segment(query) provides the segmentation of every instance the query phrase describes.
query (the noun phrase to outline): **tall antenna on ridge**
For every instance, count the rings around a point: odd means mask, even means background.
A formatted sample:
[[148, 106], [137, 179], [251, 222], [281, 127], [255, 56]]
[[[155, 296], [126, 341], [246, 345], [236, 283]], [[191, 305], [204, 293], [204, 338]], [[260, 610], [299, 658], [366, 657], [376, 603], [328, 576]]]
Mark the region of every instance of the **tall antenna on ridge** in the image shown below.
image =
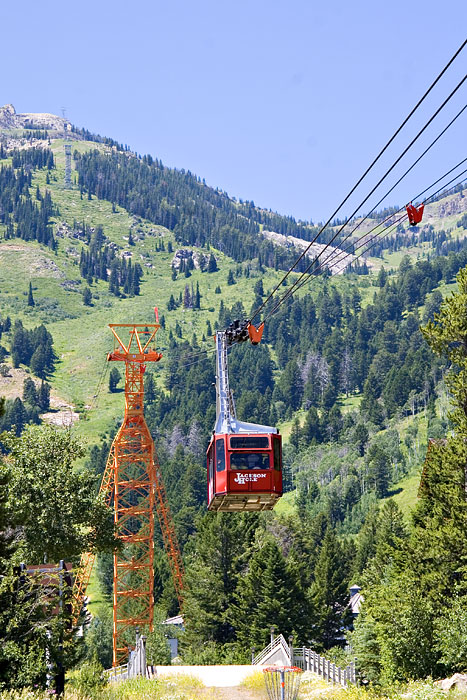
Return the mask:
[[[68, 139], [68, 135], [66, 135], [64, 147], [65, 151], [65, 172], [64, 185], [66, 189], [71, 189], [72, 185], [71, 180], [71, 144]], [[64, 121], [66, 118], [66, 109], [62, 106], [62, 114]], [[67, 127], [64, 123], [64, 130], [68, 131]]]

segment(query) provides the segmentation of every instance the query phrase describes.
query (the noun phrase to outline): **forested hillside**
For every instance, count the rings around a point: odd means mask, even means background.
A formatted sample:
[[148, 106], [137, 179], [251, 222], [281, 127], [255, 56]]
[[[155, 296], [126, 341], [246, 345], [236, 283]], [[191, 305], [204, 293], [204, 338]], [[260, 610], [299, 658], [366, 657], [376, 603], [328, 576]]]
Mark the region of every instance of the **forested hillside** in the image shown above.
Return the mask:
[[[35, 458], [46, 476], [55, 468], [55, 430], [27, 425], [71, 413], [78, 418], [65, 446], [68, 463], [78, 459], [79, 485], [67, 481], [67, 489], [80, 488], [87, 506], [82, 513], [72, 502], [68, 513], [76, 528], [98, 525], [100, 554], [90, 592], [92, 619], [83, 645], [66, 663], [97, 657], [107, 667], [111, 653], [110, 591], [113, 544], [105, 522], [106, 511], [90, 503], [123, 413], [122, 381], [117, 369], [108, 377], [106, 356], [112, 345], [108, 322], [152, 323], [157, 305], [161, 326], [157, 339], [163, 360], [145, 373], [145, 416], [156, 446], [186, 567], [185, 629], [180, 649], [185, 662], [248, 661], [251, 650], [268, 644], [270, 627], [342, 660], [347, 634], [366, 677], [378, 681], [443, 673], [463, 666], [466, 650], [459, 662], [453, 651], [461, 631], [459, 620], [464, 595], [463, 500], [458, 481], [463, 435], [462, 392], [453, 373], [449, 389], [458, 393], [458, 414], [451, 418], [445, 377], [452, 364], [463, 368], [463, 354], [455, 356], [434, 315], [441, 313], [447, 328], [466, 296], [442, 303], [456, 289], [459, 270], [462, 295], [467, 261], [465, 190], [457, 189], [426, 207], [426, 224], [410, 229], [402, 225], [364, 260], [358, 271], [334, 276], [324, 271], [268, 318], [262, 344], [234, 346], [229, 354], [230, 379], [239, 418], [278, 426], [284, 437], [284, 462], [287, 492], [273, 513], [239, 515], [206, 513], [205, 451], [215, 420], [213, 333], [259, 307], [298, 254], [261, 236], [263, 229], [311, 240], [318, 228], [229, 197], [191, 173], [168, 168], [155, 158], [135, 155], [112, 140], [74, 130], [72, 187], [65, 187], [63, 142], [52, 130], [36, 131], [33, 136], [5, 131], [0, 136], [0, 352], [0, 394], [8, 397], [0, 421], [0, 429], [14, 432], [0, 438], [5, 460], [1, 471], [0, 526], [2, 533], [26, 532], [26, 536], [0, 543], [0, 567], [13, 581], [13, 564], [39, 562], [41, 529], [32, 537], [26, 501], [41, 489], [40, 481], [24, 494], [21, 514], [15, 513], [15, 489], [32, 464], [23, 458], [42, 434]], [[0, 637], [14, 640], [0, 655], [0, 683], [42, 683], [45, 671], [39, 659], [44, 630], [38, 623], [28, 637], [31, 655], [21, 640], [27, 623], [21, 618], [10, 633], [7, 612], [17, 614], [17, 601], [5, 594], [6, 615], [0, 618]], [[156, 606], [159, 621], [179, 610], [160, 534], [157, 530]], [[49, 557], [78, 560], [81, 549], [73, 528], [60, 553], [60, 538], [51, 539]], [[348, 603], [350, 583], [362, 584], [366, 605], [353, 633]], [[405, 483], [418, 483], [429, 439], [444, 440], [454, 429], [455, 437], [432, 446], [417, 507]], [[164, 635], [159, 624], [150, 639], [154, 662], [168, 657]], [[18, 656], [29, 659], [27, 675], [12, 682], [11, 661]], [[422, 651], [411, 664], [405, 662], [417, 646], [413, 630], [423, 637]], [[440, 639], [441, 625], [453, 630], [450, 644]], [[294, 272], [281, 288], [285, 292], [298, 276]], [[391, 625], [390, 612], [398, 607], [397, 625]], [[434, 532], [440, 533], [432, 547], [427, 545]], [[328, 230], [319, 242], [326, 243], [333, 235]], [[52, 484], [40, 492], [49, 500]], [[453, 330], [455, 348], [462, 342]]]

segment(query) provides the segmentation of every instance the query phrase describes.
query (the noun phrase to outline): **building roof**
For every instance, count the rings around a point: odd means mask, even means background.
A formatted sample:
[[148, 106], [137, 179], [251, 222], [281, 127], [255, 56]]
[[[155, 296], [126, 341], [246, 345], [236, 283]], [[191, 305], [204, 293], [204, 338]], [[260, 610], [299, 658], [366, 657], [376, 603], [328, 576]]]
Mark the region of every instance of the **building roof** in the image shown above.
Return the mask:
[[182, 615], [178, 615], [167, 619], [162, 622], [162, 624], [167, 625], [183, 626], [184, 625], [184, 621]]
[[350, 608], [353, 615], [359, 614], [362, 602], [365, 600], [360, 592], [362, 587], [353, 584], [350, 588], [350, 597], [348, 605]]

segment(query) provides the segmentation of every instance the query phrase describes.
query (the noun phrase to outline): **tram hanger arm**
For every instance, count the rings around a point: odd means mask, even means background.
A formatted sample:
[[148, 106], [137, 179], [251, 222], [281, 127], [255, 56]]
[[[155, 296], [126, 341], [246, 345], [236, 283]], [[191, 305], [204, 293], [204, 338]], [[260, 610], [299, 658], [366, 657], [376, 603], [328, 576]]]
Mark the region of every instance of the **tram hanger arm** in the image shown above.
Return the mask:
[[256, 328], [252, 323], [248, 323], [247, 327], [250, 340], [253, 345], [257, 345], [261, 341], [264, 329], [264, 321]]
[[248, 340], [254, 345], [257, 345], [261, 340], [264, 329], [264, 321], [256, 328], [252, 323], [247, 320], [241, 321], [238, 319], [231, 323], [225, 331], [224, 331], [228, 346], [238, 343], [242, 343]]

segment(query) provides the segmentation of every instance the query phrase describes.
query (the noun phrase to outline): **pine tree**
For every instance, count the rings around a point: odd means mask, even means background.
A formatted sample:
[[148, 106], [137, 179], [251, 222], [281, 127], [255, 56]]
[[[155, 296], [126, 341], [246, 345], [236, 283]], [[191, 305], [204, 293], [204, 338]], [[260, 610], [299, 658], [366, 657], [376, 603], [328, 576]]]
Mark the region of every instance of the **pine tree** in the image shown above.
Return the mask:
[[120, 292], [119, 289], [119, 261], [116, 259], [114, 259], [111, 264], [111, 269], [109, 281], [109, 291], [116, 296], [119, 296]]
[[14, 399], [11, 408], [11, 413], [9, 417], [10, 423], [14, 428], [16, 436], [20, 436], [27, 421], [27, 413], [21, 399], [18, 397]]
[[200, 522], [192, 556], [187, 563], [186, 571], [184, 599], [184, 616], [186, 629], [184, 637], [184, 645], [199, 653], [203, 645], [209, 642], [224, 644], [235, 639], [235, 629], [228, 615], [233, 604], [239, 574], [248, 560], [248, 554], [257, 521], [256, 515], [239, 515], [234, 519], [223, 513], [213, 514], [209, 513]]
[[207, 271], [210, 273], [217, 272], [218, 268], [215, 256], [211, 253], [209, 259]]
[[379, 445], [373, 444], [369, 449], [367, 454], [368, 476], [369, 483], [374, 489], [379, 498], [386, 496], [391, 478], [391, 463], [388, 454]]
[[194, 298], [194, 302], [193, 305], [195, 309], [200, 309], [200, 301], [201, 297], [199, 289], [199, 283], [197, 280], [196, 286], [196, 290]]
[[153, 403], [156, 397], [156, 394], [154, 380], [152, 372], [146, 372], [144, 383], [144, 389], [145, 401], [149, 404]]
[[46, 412], [50, 407], [50, 385], [44, 381], [42, 381], [39, 389], [38, 396], [38, 404], [41, 410]]
[[35, 382], [31, 378], [27, 377], [24, 381], [23, 386], [23, 401], [31, 407], [37, 405], [38, 401], [38, 397], [36, 389]]
[[326, 649], [335, 645], [340, 636], [342, 627], [344, 626], [348, 600], [349, 564], [344, 550], [332, 529], [329, 527], [324, 538], [314, 572], [314, 581], [310, 590], [311, 599], [317, 616], [316, 627], [313, 635], [319, 649]]
[[268, 539], [265, 544], [249, 559], [248, 572], [241, 577], [236, 594], [236, 603], [232, 609], [232, 622], [235, 629], [239, 645], [244, 649], [253, 646], [260, 649], [267, 645], [269, 638], [271, 624], [287, 638], [294, 630], [300, 637], [294, 641], [297, 645], [304, 642], [311, 627], [311, 610], [301, 587], [297, 569], [292, 562], [288, 564], [276, 542]]
[[45, 380], [45, 377], [47, 369], [47, 352], [44, 345], [41, 344], [37, 347], [32, 356], [30, 362], [30, 367], [32, 372], [37, 376]]
[[83, 304], [87, 306], [91, 306], [92, 304], [92, 293], [89, 287], [85, 287], [82, 294], [83, 300]]
[[119, 383], [121, 379], [121, 375], [119, 371], [116, 367], [113, 367], [110, 372], [109, 377], [109, 391], [112, 393], [116, 392], [118, 383]]
[[27, 304], [28, 306], [33, 307], [35, 306], [35, 302], [33, 296], [32, 284], [30, 281], [29, 286], [28, 297]]
[[302, 434], [300, 423], [298, 416], [296, 416], [293, 422], [291, 429], [289, 440], [291, 445], [293, 445], [297, 451], [300, 445], [300, 441]]
[[192, 299], [190, 293], [190, 291], [188, 285], [185, 285], [183, 300], [183, 305], [185, 309], [191, 308], [192, 306]]
[[315, 407], [311, 406], [307, 413], [302, 430], [301, 437], [305, 446], [322, 442], [322, 438], [319, 415]]
[[358, 423], [353, 432], [353, 437], [356, 444], [358, 448], [360, 456], [364, 457], [365, 450], [365, 446], [369, 438], [369, 434], [367, 429], [363, 423]]
[[230, 269], [228, 274], [227, 283], [228, 285], [232, 285], [236, 284], [233, 274], [232, 270]]

